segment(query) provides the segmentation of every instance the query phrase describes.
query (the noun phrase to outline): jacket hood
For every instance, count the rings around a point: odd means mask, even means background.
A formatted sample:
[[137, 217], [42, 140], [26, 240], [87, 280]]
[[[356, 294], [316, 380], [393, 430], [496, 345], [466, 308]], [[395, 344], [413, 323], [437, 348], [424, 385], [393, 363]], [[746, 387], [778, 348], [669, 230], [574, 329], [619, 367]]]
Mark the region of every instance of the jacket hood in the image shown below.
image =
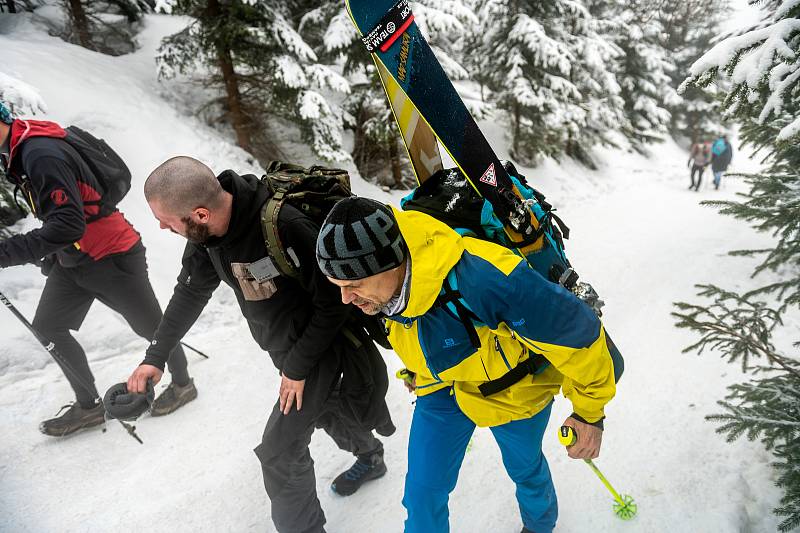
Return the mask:
[[9, 149], [9, 168], [13, 161], [16, 150], [20, 143], [29, 138], [36, 137], [53, 137], [62, 139], [66, 137], [66, 131], [56, 123], [48, 121], [30, 120], [25, 120], [17, 119], [12, 122], [11, 127]]
[[225, 170], [217, 177], [223, 189], [232, 194], [233, 198], [231, 217], [226, 234], [220, 237], [212, 237], [207, 242], [207, 246], [218, 246], [231, 243], [237, 240], [251, 229], [249, 225], [253, 223], [260, 223], [260, 209], [269, 197], [269, 193], [267, 189], [256, 176], [250, 174], [241, 176], [231, 170]]
[[439, 294], [444, 280], [449, 272], [461, 258], [464, 248], [461, 236], [445, 224], [424, 213], [413, 211], [402, 211], [392, 208], [409, 252], [411, 260], [411, 283], [408, 303], [401, 316], [408, 318], [414, 318], [425, 314], [431, 307]]

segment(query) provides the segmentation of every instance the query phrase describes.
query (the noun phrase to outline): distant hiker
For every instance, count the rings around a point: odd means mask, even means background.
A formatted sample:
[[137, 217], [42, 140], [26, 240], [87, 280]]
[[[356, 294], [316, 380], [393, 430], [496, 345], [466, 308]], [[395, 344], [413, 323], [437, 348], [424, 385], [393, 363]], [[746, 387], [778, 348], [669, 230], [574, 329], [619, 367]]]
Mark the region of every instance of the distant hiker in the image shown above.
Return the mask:
[[[62, 436], [104, 423], [104, 408], [94, 402], [99, 398], [85, 352], [69, 331], [79, 329], [95, 299], [121, 314], [138, 335], [150, 341], [163, 315], [148, 278], [145, 250], [139, 235], [116, 206], [103, 204], [104, 178], [93, 170], [94, 165], [67, 140], [69, 133], [54, 122], [14, 119], [4, 105], [0, 103], [0, 158], [9, 180], [20, 189], [32, 213], [43, 222], [41, 228], [0, 241], [0, 268], [31, 263], [40, 264], [47, 279], [32, 323], [39, 333], [52, 342], [77, 376], [66, 368], [62, 368], [78, 399], [61, 415], [40, 423], [40, 431], [49, 436]], [[168, 357], [172, 383], [154, 402], [152, 414], [156, 416], [170, 413], [196, 396], [196, 391], [187, 371], [187, 362], [182, 349], [178, 345]], [[117, 155], [117, 161], [129, 179], [130, 173]]]
[[[427, 214], [414, 211], [401, 212], [366, 198], [349, 198], [335, 205], [322, 227], [317, 242], [317, 258], [322, 272], [341, 289], [342, 302], [354, 304], [367, 314], [387, 314], [390, 342], [406, 366], [417, 396], [408, 445], [408, 466], [403, 503], [407, 511], [405, 533], [441, 533], [449, 531], [448, 501], [475, 426], [490, 428], [501, 450], [504, 467], [516, 485], [516, 493], [525, 532], [551, 533], [557, 520], [557, 500], [551, 477], [541, 446], [554, 395], [560, 391], [571, 400], [574, 412], [563, 424], [574, 427], [580, 440], [567, 450], [571, 458], [597, 458], [601, 445], [604, 407], [616, 393], [614, 369], [603, 326], [593, 311], [566, 289], [543, 278], [510, 250], [496, 244], [462, 235]], [[475, 506], [484, 505], [476, 494]]]
[[315, 244], [319, 227], [301, 211], [285, 203], [280, 210], [276, 226], [278, 241], [297, 258], [302, 280], [280, 274], [265, 245], [260, 213], [272, 194], [266, 184], [253, 175], [239, 175], [228, 169], [216, 177], [210, 168], [193, 158], [180, 156], [168, 160], [154, 170], [145, 183], [144, 194], [161, 227], [188, 238], [179, 279], [162, 321], [143, 361], [128, 379], [128, 388], [142, 393], [148, 378], [158, 382], [168, 354], [197, 319], [221, 280], [232, 288], [255, 342], [270, 355], [281, 376], [280, 390], [256, 453], [261, 463], [266, 491], [271, 501], [272, 520], [280, 533], [318, 533], [324, 531], [325, 517], [317, 497], [315, 472], [308, 445], [315, 427], [324, 429], [340, 448], [358, 457], [353, 466], [335, 479], [332, 488], [342, 496], [353, 494], [364, 482], [384, 475], [383, 446], [370, 429], [388, 437], [394, 430], [385, 401], [388, 379], [382, 357], [355, 317], [358, 311], [340, 301], [338, 289], [329, 283], [316, 265]]
[[715, 189], [718, 189], [723, 175], [732, 161], [732, 146], [724, 134], [714, 142], [711, 150], [712, 154], [711, 166], [714, 177], [714, 183]]
[[[687, 166], [691, 165], [691, 171], [690, 175], [691, 179], [691, 183], [689, 188], [698, 191], [701, 184], [703, 172], [711, 161], [711, 152], [709, 144], [706, 142], [697, 142], [692, 145], [690, 152], [690, 157], [687, 163]], [[695, 184], [695, 173], [697, 173], [697, 181]]]

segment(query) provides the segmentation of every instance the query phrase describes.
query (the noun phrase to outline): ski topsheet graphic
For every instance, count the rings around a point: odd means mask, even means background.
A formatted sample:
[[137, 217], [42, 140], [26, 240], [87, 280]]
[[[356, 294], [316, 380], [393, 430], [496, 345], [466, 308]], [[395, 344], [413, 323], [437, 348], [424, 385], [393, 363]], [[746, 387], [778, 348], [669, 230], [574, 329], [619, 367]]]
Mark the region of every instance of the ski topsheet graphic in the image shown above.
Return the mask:
[[[347, 8], [354, 23], [362, 36], [362, 43], [372, 55], [384, 80], [384, 85], [420, 181], [420, 176], [425, 160], [419, 152], [426, 150], [421, 138], [417, 149], [405, 130], [412, 121], [404, 122], [402, 107], [410, 104], [455, 162], [476, 190], [491, 203], [497, 216], [503, 223], [510, 240], [525, 253], [538, 249], [541, 245], [541, 236], [537, 231], [538, 223], [460, 97], [417, 26], [408, 0], [346, 0]], [[417, 124], [415, 129], [425, 136], [421, 125]]]
[[441, 157], [436, 138], [428, 125], [421, 117], [419, 112], [394, 79], [380, 62], [376, 61], [376, 67], [401, 134], [418, 182], [421, 184], [437, 171], [443, 168]]

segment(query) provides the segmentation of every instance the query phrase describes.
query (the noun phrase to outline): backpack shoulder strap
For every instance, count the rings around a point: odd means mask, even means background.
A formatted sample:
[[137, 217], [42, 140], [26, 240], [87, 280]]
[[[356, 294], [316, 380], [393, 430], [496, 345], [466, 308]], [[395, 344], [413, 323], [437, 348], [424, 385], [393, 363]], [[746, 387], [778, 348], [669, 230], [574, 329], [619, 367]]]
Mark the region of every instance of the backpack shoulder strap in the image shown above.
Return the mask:
[[294, 260], [287, 251], [281, 242], [278, 230], [277, 222], [280, 211], [285, 199], [285, 191], [278, 189], [273, 194], [262, 207], [260, 217], [262, 230], [268, 254], [276, 264], [276, 266], [280, 272], [299, 281], [303, 280], [302, 279], [301, 273]]
[[480, 339], [475, 326], [475, 322], [481, 322], [479, 318], [471, 311], [466, 303], [463, 299], [461, 294], [457, 289], [457, 281], [452, 270], [447, 276], [443, 282], [442, 292], [437, 297], [434, 303], [434, 307], [446, 307], [450, 312], [454, 312], [465, 327], [471, 343], [476, 350], [481, 347]]
[[[480, 349], [481, 345], [475, 324], [476, 322], [482, 324], [481, 320], [469, 307], [457, 289], [457, 280], [452, 269], [443, 282], [442, 292], [436, 299], [434, 306], [445, 307], [455, 312], [467, 331], [470, 340], [475, 350]], [[507, 389], [527, 376], [539, 373], [550, 364], [543, 355], [528, 350], [529, 357], [500, 377], [483, 383], [478, 387], [483, 397], [487, 397]]]

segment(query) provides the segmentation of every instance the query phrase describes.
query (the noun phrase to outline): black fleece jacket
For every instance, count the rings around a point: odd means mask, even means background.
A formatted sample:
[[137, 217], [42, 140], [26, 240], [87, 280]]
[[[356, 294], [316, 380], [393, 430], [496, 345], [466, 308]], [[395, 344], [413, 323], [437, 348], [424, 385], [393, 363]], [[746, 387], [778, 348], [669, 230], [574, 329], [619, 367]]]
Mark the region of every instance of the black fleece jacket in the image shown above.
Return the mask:
[[284, 246], [293, 250], [297, 256], [304, 279], [302, 283], [282, 275], [273, 280], [278, 289], [270, 298], [258, 301], [247, 301], [232, 271], [231, 263], [252, 263], [267, 256], [260, 220], [260, 210], [269, 197], [269, 192], [255, 175], [240, 176], [232, 171], [225, 171], [217, 177], [223, 188], [233, 195], [232, 215], [227, 233], [221, 237], [212, 237], [204, 246], [190, 242], [186, 246], [177, 285], [143, 363], [163, 368], [170, 352], [195, 322], [221, 280], [233, 289], [253, 337], [262, 349], [268, 351], [276, 367], [291, 379], [304, 379], [322, 357], [330, 353], [332, 344], [349, 317], [351, 306], [342, 304], [338, 288], [327, 280], [317, 266], [314, 249], [319, 228], [298, 210], [288, 205], [282, 206], [277, 223], [279, 235]]

